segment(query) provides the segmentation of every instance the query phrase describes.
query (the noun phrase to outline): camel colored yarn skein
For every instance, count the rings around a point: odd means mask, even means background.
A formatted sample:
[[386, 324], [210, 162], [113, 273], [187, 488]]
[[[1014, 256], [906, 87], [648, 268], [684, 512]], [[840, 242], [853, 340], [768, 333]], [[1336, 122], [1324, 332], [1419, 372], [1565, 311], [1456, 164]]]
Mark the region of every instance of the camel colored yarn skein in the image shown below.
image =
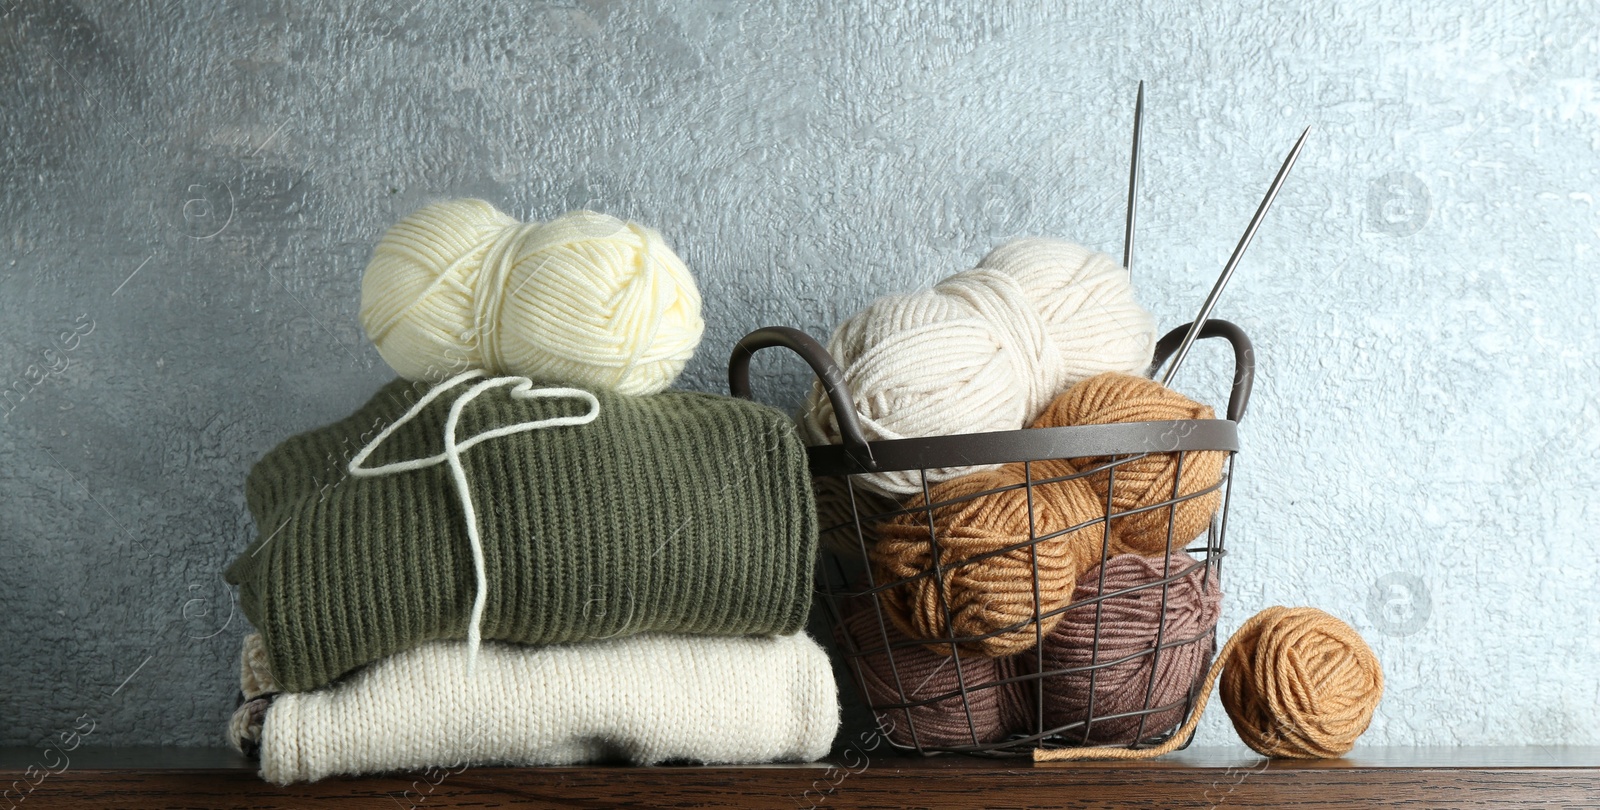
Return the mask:
[[699, 291], [688, 269], [653, 229], [589, 211], [572, 212], [548, 223], [522, 224], [481, 200], [465, 199], [429, 205], [393, 225], [379, 241], [363, 277], [360, 318], [365, 331], [389, 366], [406, 379], [438, 381], [470, 368], [632, 394], [653, 394], [670, 386], [696, 348], [704, 328]]
[[1345, 755], [1369, 725], [1384, 688], [1381, 668], [1369, 645], [1347, 624], [1318, 609], [1273, 607], [1261, 612], [1236, 634], [1225, 653], [1220, 689], [1222, 700], [1237, 733], [1248, 746], [1266, 756], [1296, 758], [1330, 758]]
[[[1029, 237], [1002, 245], [984, 258], [977, 268], [946, 278], [930, 290], [881, 298], [843, 323], [830, 338], [827, 348], [841, 368], [868, 441], [1021, 429], [1032, 422], [1056, 394], [1080, 380], [1108, 371], [1135, 373], [1149, 364], [1155, 343], [1154, 319], [1135, 301], [1127, 272], [1109, 257], [1061, 240]], [[824, 391], [815, 384], [798, 419], [808, 444], [838, 443], [838, 426]], [[892, 497], [921, 493], [922, 481], [918, 471], [870, 473], [859, 477], [861, 485]], [[960, 467], [926, 471], [931, 484], [982, 468]]]
[[[1100, 744], [1128, 744], [1169, 731], [1183, 722], [1187, 699], [1210, 665], [1222, 595], [1214, 572], [1207, 581], [1205, 566], [1181, 552], [1166, 559], [1168, 575], [1183, 574], [1165, 588], [1153, 584], [1163, 579], [1163, 559], [1118, 554], [1080, 577], [1073, 598], [1077, 602], [1143, 585], [1148, 586], [1096, 602], [1069, 608], [1042, 644], [1042, 670], [1029, 652], [1022, 671], [1044, 671], [1097, 667], [1041, 678], [1045, 727], [1056, 728], [1090, 721], [1088, 742]], [[1064, 733], [1070, 739], [1083, 739], [1084, 726], [1080, 725]], [[1106, 716], [1163, 708], [1159, 711], [1101, 720]], [[1161, 647], [1155, 654], [1159, 634]]]
[[[895, 646], [907, 640], [891, 623], [880, 626], [877, 612], [870, 598], [848, 599], [841, 625], [836, 630], [842, 648], [862, 653], [849, 667], [858, 672], [868, 700], [888, 737], [897, 744], [943, 747], [995, 742], [1024, 725], [1028, 707], [1019, 683], [1002, 684], [997, 681], [1015, 676], [1015, 660], [961, 655], [959, 678], [954, 657], [937, 654], [919, 645]], [[949, 696], [920, 705], [903, 708], [879, 708], [931, 699], [943, 695]], [[967, 685], [967, 696], [963, 701], [961, 685]]]
[[[1150, 556], [1162, 556], [1182, 547], [1205, 531], [1221, 503], [1221, 488], [1167, 507], [1126, 515], [1116, 515], [1173, 498], [1177, 466], [1177, 454], [1153, 454], [1115, 466], [1114, 480], [1106, 471], [1086, 477], [1103, 504], [1109, 487], [1115, 489], [1110, 501], [1113, 512], [1112, 529], [1125, 548]], [[1042, 425], [1089, 425], [1147, 421], [1214, 419], [1212, 408], [1193, 401], [1151, 379], [1110, 372], [1084, 380], [1054, 400], [1038, 422]], [[1220, 482], [1227, 453], [1220, 451], [1191, 451], [1185, 454], [1178, 492], [1181, 496], [1199, 492]], [[1080, 470], [1112, 462], [1112, 457], [1076, 458]], [[1172, 528], [1171, 550], [1168, 546], [1169, 515]]]
[[1384, 691], [1382, 669], [1371, 649], [1352, 627], [1323, 611], [1310, 607], [1288, 608], [1274, 606], [1257, 613], [1233, 634], [1208, 672], [1200, 696], [1188, 720], [1162, 745], [1146, 749], [1102, 747], [1034, 750], [1034, 761], [1085, 760], [1138, 760], [1162, 756], [1181, 746], [1199, 723], [1219, 674], [1224, 677], [1223, 701], [1233, 725], [1245, 743], [1263, 756], [1311, 759], [1343, 756], [1367, 728]]
[[[1024, 465], [1013, 464], [947, 481], [929, 489], [933, 504], [965, 498], [969, 499], [933, 508], [932, 520], [939, 551], [939, 575], [935, 576], [926, 503], [920, 496], [907, 505], [912, 511], [880, 524], [878, 542], [868, 550], [879, 584], [906, 580], [883, 593], [884, 608], [896, 625], [911, 638], [934, 640], [985, 636], [956, 643], [959, 649], [993, 657], [1009, 655], [1036, 643], [1034, 617], [1067, 605], [1078, 577], [1097, 561], [1103, 534], [1103, 507], [1083, 478], [1033, 485], [1031, 524]], [[1031, 470], [1035, 480], [1074, 474], [1067, 461], [1036, 462]], [[1082, 524], [1083, 528], [1033, 544], [1004, 550], [1027, 542], [1032, 528], [1038, 537]], [[1041, 618], [1041, 632], [1049, 633], [1061, 614]], [[951, 653], [949, 643], [926, 645], [943, 656]], [[981, 494], [1005, 486], [1013, 489]], [[1036, 614], [1035, 568], [1037, 572], [1037, 610]]]

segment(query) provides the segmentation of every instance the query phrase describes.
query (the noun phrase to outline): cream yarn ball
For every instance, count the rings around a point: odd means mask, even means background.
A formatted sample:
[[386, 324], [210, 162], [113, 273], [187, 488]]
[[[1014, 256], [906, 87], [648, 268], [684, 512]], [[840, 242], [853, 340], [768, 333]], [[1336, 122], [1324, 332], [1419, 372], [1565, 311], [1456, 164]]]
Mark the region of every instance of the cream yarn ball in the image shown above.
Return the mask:
[[438, 381], [470, 368], [638, 395], [660, 392], [673, 382], [693, 353], [704, 331], [699, 290], [687, 267], [654, 229], [590, 211], [576, 211], [546, 223], [523, 224], [483, 200], [461, 199], [426, 206], [397, 223], [379, 240], [363, 278], [359, 320], [386, 363], [406, 379]]
[[[1033, 422], [1056, 395], [1082, 380], [1109, 371], [1138, 374], [1149, 366], [1156, 341], [1154, 318], [1136, 302], [1127, 271], [1108, 256], [1060, 239], [1022, 238], [997, 247], [974, 268], [945, 279], [929, 290], [880, 298], [839, 326], [827, 346], [842, 371], [868, 441], [1022, 429]], [[837, 443], [840, 437], [830, 404], [819, 383], [814, 384], [799, 417], [802, 434], [809, 444]], [[889, 497], [921, 493], [922, 483], [918, 470], [864, 474], [856, 482]], [[929, 485], [984, 468], [962, 467], [928, 470]]]

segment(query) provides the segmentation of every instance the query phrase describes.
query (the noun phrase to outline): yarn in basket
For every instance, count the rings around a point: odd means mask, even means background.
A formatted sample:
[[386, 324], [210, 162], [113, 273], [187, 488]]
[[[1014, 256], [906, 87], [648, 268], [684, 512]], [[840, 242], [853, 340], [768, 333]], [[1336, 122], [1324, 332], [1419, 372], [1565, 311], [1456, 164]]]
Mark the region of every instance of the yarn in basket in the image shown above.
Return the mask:
[[703, 333], [700, 292], [687, 268], [655, 230], [591, 211], [576, 211], [546, 223], [522, 224], [483, 200], [465, 199], [430, 204], [392, 226], [377, 244], [363, 278], [359, 320], [384, 360], [403, 378], [435, 382], [472, 368], [630, 394], [652, 394], [669, 386], [690, 358]]
[[[1221, 503], [1221, 487], [1196, 495], [1220, 483], [1227, 453], [1223, 451], [1190, 451], [1184, 454], [1180, 482], [1176, 453], [1155, 453], [1116, 464], [1113, 475], [1103, 470], [1086, 477], [1103, 504], [1111, 490], [1112, 529], [1125, 549], [1158, 557], [1180, 548], [1204, 532]], [[1152, 379], [1110, 372], [1082, 381], [1053, 401], [1039, 421], [1045, 425], [1097, 425], [1128, 422], [1214, 419], [1213, 409], [1171, 390]], [[1087, 457], [1073, 460], [1081, 471], [1112, 463], [1113, 457]], [[1194, 495], [1173, 506], [1121, 515], [1174, 498], [1175, 482], [1178, 496]], [[1171, 547], [1168, 543], [1169, 522], [1171, 527]]]
[[[900, 583], [883, 592], [884, 607], [893, 622], [912, 639], [960, 639], [958, 649], [988, 656], [1006, 656], [1036, 644], [1035, 617], [1041, 633], [1048, 633], [1062, 614], [1046, 615], [1068, 604], [1078, 577], [1097, 562], [1104, 534], [1102, 504], [1082, 478], [1033, 484], [1031, 499], [1025, 486], [1029, 473], [1023, 464], [1008, 464], [997, 469], [970, 474], [932, 487], [932, 536], [927, 502], [920, 497], [907, 504], [908, 512], [878, 525], [878, 541], [868, 550], [878, 583]], [[1037, 481], [1076, 474], [1068, 461], [1051, 460], [1032, 464], [1031, 475]], [[928, 648], [948, 656], [952, 648], [947, 644], [929, 644]], [[932, 539], [936, 539], [939, 554], [936, 574]], [[1030, 538], [1051, 535], [1057, 535], [1030, 544]]]
[[[1120, 554], [1089, 571], [1079, 580], [1072, 599], [1075, 603], [1043, 641], [1041, 654], [1025, 653], [1022, 670], [1047, 673], [1039, 680], [1046, 729], [1081, 724], [1062, 733], [1069, 739], [1083, 740], [1087, 723], [1087, 742], [1102, 744], [1129, 744], [1168, 732], [1183, 722], [1189, 697], [1209, 666], [1215, 647], [1215, 630], [1221, 607], [1221, 593], [1215, 573], [1186, 554], [1178, 553], [1164, 559]], [[1157, 583], [1167, 577], [1177, 577], [1164, 587]], [[1086, 601], [1110, 593], [1098, 602]], [[1051, 671], [1076, 670], [1053, 675]]]
[[[842, 648], [861, 654], [846, 665], [859, 675], [868, 702], [878, 716], [879, 725], [891, 741], [904, 746], [947, 747], [995, 742], [1027, 724], [1030, 708], [1018, 683], [999, 683], [1016, 675], [1017, 659], [959, 656], [960, 672], [955, 657], [940, 655], [920, 645], [902, 645], [907, 638], [888, 622], [880, 624], [878, 612], [870, 598], [845, 599], [842, 620], [835, 630]], [[930, 703], [902, 708], [878, 708], [931, 699]]]
[[[1167, 552], [1166, 508], [1117, 517], [1105, 531], [1107, 473], [1081, 476], [1078, 471], [1111, 459], [1049, 459], [1029, 465], [1014, 463], [948, 480], [929, 488], [933, 503], [932, 532], [939, 542], [942, 579], [934, 579], [927, 502], [919, 496], [906, 503], [906, 512], [880, 524], [869, 552], [880, 582], [906, 581], [885, 593], [885, 604], [898, 627], [915, 639], [987, 636], [960, 643], [961, 648], [995, 656], [1011, 655], [1036, 644], [1032, 620], [1037, 606], [1041, 631], [1048, 634], [1063, 615], [1058, 611], [1070, 603], [1080, 576], [1107, 556], [1131, 553], [1163, 557]], [[1029, 427], [1043, 428], [1122, 421], [1210, 418], [1211, 410], [1149, 380], [1117, 374], [1098, 375], [1057, 397]], [[1176, 464], [1166, 455], [1154, 455], [1118, 464], [1112, 508], [1118, 513], [1170, 498]], [[1186, 523], [1173, 531], [1175, 548], [1203, 531], [1221, 500], [1217, 492], [1179, 503], [1176, 518]], [[1189, 452], [1182, 477], [1184, 493], [1198, 491], [1218, 481], [1226, 454], [1218, 451]], [[1033, 486], [1032, 513], [1024, 483], [1030, 475], [1034, 481], [1066, 478]], [[1030, 537], [1051, 537], [1032, 546], [1025, 545]], [[1037, 596], [1034, 589], [1034, 568], [1038, 569]], [[943, 621], [947, 606], [952, 620]]]
[[[1062, 240], [1029, 237], [1004, 244], [985, 257], [976, 268], [948, 277], [930, 290], [881, 298], [843, 323], [829, 339], [828, 350], [841, 369], [868, 441], [1022, 429], [1035, 419], [1057, 393], [1086, 378], [1106, 372], [1136, 373], [1149, 365], [1156, 339], [1153, 317], [1136, 302], [1126, 271], [1108, 256]], [[817, 382], [798, 418], [807, 444], [837, 443], [840, 437], [829, 399]], [[886, 495], [905, 496], [922, 492], [921, 470], [863, 474], [857, 483]], [[974, 466], [926, 470], [927, 481], [935, 483], [982, 469]]]

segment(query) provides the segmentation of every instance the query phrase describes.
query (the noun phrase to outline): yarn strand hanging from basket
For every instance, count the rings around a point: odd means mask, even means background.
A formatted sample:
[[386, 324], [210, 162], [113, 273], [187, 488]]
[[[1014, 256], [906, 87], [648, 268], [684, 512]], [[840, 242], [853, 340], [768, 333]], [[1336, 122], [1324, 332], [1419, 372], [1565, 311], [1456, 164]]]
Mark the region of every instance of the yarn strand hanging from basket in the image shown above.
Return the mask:
[[1353, 627], [1316, 608], [1274, 606], [1257, 613], [1235, 632], [1211, 666], [1189, 719], [1162, 745], [1146, 749], [1104, 747], [1035, 749], [1034, 761], [1095, 760], [1139, 760], [1162, 756], [1182, 746], [1197, 726], [1220, 674], [1223, 705], [1242, 740], [1263, 756], [1302, 759], [1330, 758], [1345, 755], [1368, 726], [1383, 692], [1382, 668], [1370, 648]]

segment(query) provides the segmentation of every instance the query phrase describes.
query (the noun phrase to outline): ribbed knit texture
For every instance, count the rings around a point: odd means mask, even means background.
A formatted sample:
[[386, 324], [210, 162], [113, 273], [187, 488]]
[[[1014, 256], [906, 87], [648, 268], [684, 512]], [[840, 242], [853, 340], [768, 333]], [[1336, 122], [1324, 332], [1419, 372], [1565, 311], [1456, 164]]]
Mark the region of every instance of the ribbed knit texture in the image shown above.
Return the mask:
[[[636, 398], [596, 390], [601, 412], [595, 422], [500, 437], [471, 448], [464, 456], [486, 553], [489, 589], [482, 638], [538, 644], [618, 637], [648, 631], [717, 635], [793, 633], [805, 625], [816, 541], [815, 508], [804, 453], [792, 423], [774, 408], [722, 396], [676, 391]], [[359, 666], [430, 640], [464, 638], [475, 587], [463, 516], [444, 465], [375, 478], [345, 477], [343, 464], [380, 429], [402, 415], [417, 396], [410, 383], [396, 380], [344, 421], [288, 439], [255, 465], [245, 490], [261, 536], [226, 571], [246, 616], [264, 636], [271, 668], [285, 692], [312, 690]], [[573, 400], [513, 400], [492, 391], [469, 405], [457, 433], [464, 438], [509, 423], [582, 412], [588, 404]], [[439, 453], [451, 395], [446, 394], [388, 439], [369, 461], [369, 466]]]
[[790, 636], [729, 638], [647, 634], [621, 639], [542, 647], [489, 643], [482, 647], [474, 679], [461, 678], [467, 652], [465, 642], [433, 642], [384, 660], [335, 685], [309, 693], [277, 695], [264, 714], [243, 705], [229, 729], [234, 745], [245, 749], [258, 734], [262, 778], [280, 784], [347, 775], [474, 765], [553, 765], [620, 760], [642, 765], [680, 759], [712, 764], [816, 760], [827, 753], [840, 720], [837, 694], [826, 654], [811, 638], [800, 632]]

